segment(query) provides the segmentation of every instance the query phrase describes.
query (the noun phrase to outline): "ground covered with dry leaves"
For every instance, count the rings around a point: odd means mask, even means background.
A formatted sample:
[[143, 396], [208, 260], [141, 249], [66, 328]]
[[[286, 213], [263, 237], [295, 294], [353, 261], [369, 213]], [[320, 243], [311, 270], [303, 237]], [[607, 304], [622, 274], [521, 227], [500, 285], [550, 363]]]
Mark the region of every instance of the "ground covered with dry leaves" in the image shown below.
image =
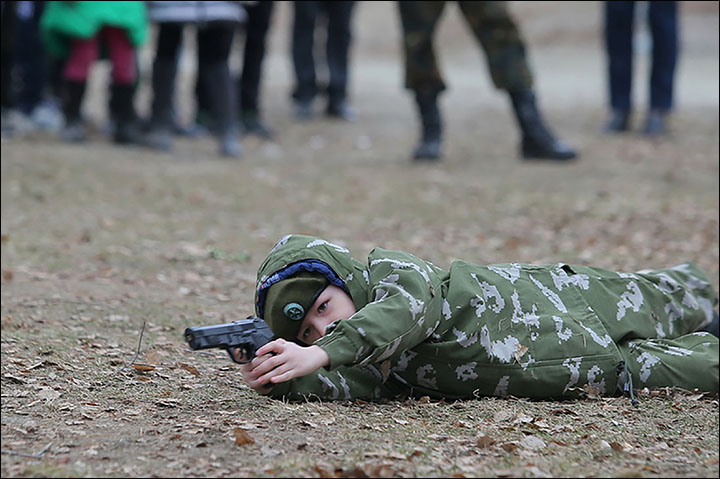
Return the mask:
[[[517, 159], [518, 138], [506, 98], [491, 87], [481, 54], [452, 5], [439, 31], [438, 51], [450, 88], [442, 100], [447, 124], [447, 156], [438, 165], [413, 165], [408, 156], [418, 132], [409, 95], [403, 91], [399, 26], [394, 5], [384, 2], [362, 2], [358, 5], [351, 91], [359, 119], [347, 125], [320, 118], [300, 125], [290, 119], [288, 38], [290, 6], [279, 4], [266, 65], [266, 117], [279, 133], [272, 143], [246, 138], [244, 159], [233, 161], [218, 159], [212, 139], [179, 139], [173, 156], [114, 146], [98, 131], [86, 145], [65, 145], [46, 133], [2, 141], [2, 465], [2, 477], [286, 477], [718, 477], [718, 399], [698, 392], [674, 390], [638, 391], [639, 408], [625, 398], [588, 397], [573, 402], [486, 398], [450, 403], [421, 398], [374, 403], [285, 403], [261, 397], [245, 387], [236, 367], [222, 351], [190, 351], [181, 336], [186, 327], [241, 319], [252, 313], [255, 270], [277, 239], [290, 232], [316, 235], [344, 244], [361, 260], [373, 246], [409, 250], [445, 268], [456, 257], [483, 264], [510, 261], [540, 263], [562, 261], [628, 271], [694, 261], [706, 270], [718, 288], [718, 3], [687, 2], [681, 7], [683, 44], [671, 136], [652, 142], [634, 133], [611, 138], [599, 132], [605, 115], [604, 60], [599, 2], [512, 2], [512, 6], [526, 32], [544, 113], [555, 132], [579, 148], [582, 158], [572, 165], [530, 164]], [[90, 89], [85, 111], [99, 125], [104, 120], [104, 94], [98, 83]], [[645, 95], [643, 55], [638, 55], [638, 118], [643, 113]], [[144, 82], [137, 103], [147, 112], [147, 87]], [[94, 79], [108, 74], [101, 64]]]

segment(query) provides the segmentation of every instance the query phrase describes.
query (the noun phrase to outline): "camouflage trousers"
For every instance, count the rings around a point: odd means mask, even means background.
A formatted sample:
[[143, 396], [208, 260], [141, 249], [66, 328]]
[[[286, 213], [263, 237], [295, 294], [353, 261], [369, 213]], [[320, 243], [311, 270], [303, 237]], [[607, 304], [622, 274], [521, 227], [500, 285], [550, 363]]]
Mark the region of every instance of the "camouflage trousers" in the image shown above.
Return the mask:
[[[459, 9], [485, 53], [488, 67], [495, 87], [509, 91], [530, 90], [533, 81], [526, 57], [526, 48], [520, 33], [507, 8], [507, 2], [497, 1], [457, 1]], [[446, 87], [436, 61], [432, 38], [447, 1], [397, 1], [403, 29], [403, 43], [405, 58], [405, 87], [415, 91], [434, 93], [444, 90]]]
[[[702, 391], [718, 392], [719, 376], [719, 362], [718, 339], [708, 333], [696, 331], [710, 322], [719, 301], [707, 277], [691, 262], [676, 267], [613, 275], [598, 274], [599, 269], [575, 266], [576, 272], [586, 273], [592, 278], [591, 287], [582, 296], [602, 321], [624, 360], [636, 389], [674, 386], [690, 390], [696, 388]], [[667, 298], [675, 298], [672, 303]]]

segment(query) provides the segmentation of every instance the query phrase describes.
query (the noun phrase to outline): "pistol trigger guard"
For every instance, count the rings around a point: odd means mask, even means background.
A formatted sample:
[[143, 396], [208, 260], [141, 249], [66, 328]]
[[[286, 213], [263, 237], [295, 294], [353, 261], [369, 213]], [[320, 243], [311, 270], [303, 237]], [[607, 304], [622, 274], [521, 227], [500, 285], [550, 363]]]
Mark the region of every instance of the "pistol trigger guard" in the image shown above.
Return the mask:
[[[226, 350], [232, 361], [238, 364], [246, 364], [250, 362], [251, 361], [240, 361], [236, 359], [232, 350], [235, 348], [227, 348]], [[239, 349], [244, 352], [245, 351], [241, 348], [236, 348]]]

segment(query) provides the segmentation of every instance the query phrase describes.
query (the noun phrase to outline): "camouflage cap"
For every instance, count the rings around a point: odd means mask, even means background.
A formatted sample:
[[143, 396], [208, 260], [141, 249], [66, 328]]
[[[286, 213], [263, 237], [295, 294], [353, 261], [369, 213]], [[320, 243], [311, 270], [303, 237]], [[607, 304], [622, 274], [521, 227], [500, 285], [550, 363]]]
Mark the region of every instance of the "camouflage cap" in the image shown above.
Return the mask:
[[291, 340], [295, 340], [303, 320], [317, 298], [330, 282], [321, 273], [301, 272], [271, 286], [268, 290], [265, 302], [264, 319], [276, 337]]

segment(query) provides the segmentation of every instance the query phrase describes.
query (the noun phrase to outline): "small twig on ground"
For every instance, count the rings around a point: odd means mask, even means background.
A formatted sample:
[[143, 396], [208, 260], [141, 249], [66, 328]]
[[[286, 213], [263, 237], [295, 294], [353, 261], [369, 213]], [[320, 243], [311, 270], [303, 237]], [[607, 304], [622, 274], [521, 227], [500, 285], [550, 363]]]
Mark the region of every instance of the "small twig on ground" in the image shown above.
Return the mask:
[[135, 355], [131, 361], [127, 364], [124, 365], [116, 371], [114, 375], [116, 375], [121, 371], [127, 368], [133, 364], [135, 363], [135, 361], [139, 355], [144, 331], [145, 327], [145, 321], [143, 321], [143, 323], [140, 334], [137, 349]]
[[43, 457], [44, 453], [54, 444], [50, 442], [37, 453], [35, 454], [25, 453], [8, 450], [4, 449], [0, 450], [2, 454], [16, 455], [19, 456], [39, 459]]

